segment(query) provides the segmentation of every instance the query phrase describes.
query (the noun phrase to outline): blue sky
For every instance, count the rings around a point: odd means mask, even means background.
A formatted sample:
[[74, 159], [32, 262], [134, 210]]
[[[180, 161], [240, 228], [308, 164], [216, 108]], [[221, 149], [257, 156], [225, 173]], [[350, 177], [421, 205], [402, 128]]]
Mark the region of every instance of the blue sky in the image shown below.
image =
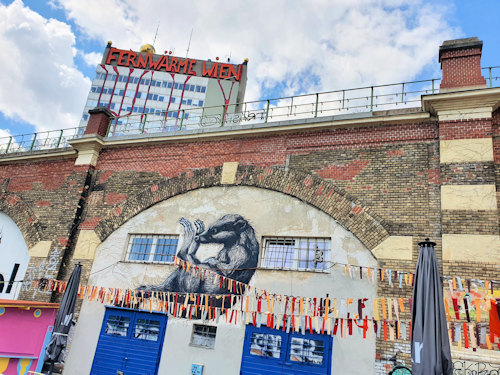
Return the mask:
[[96, 66], [108, 39], [119, 48], [137, 50], [141, 44], [152, 41], [159, 23], [156, 51], [173, 50], [176, 55], [185, 56], [190, 33], [194, 30], [189, 56], [201, 59], [230, 57], [235, 63], [250, 58], [246, 99], [251, 100], [439, 77], [438, 49], [443, 40], [474, 36], [484, 41], [482, 66], [500, 66], [500, 36], [497, 18], [500, 13], [500, 0], [429, 0], [362, 0], [266, 1], [214, 0], [210, 2], [150, 0], [146, 2], [131, 0], [0, 0], [0, 45], [4, 50], [0, 65], [2, 73], [0, 89], [0, 136], [46, 130], [77, 127]]

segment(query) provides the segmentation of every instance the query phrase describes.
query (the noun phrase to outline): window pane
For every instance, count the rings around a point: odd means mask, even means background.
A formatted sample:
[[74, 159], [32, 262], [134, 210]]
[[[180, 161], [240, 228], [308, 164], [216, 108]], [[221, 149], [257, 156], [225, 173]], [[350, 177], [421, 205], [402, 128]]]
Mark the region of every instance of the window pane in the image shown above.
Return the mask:
[[323, 340], [311, 340], [302, 338], [292, 337], [291, 342], [289, 357], [290, 361], [317, 364], [323, 364], [324, 349]]
[[[126, 259], [132, 261], [144, 261], [151, 262], [172, 263], [177, 252], [178, 240], [178, 235], [131, 235], [129, 241], [128, 249]], [[146, 108], [145, 111], [155, 115], [155, 109], [150, 108]], [[138, 112], [142, 109], [134, 106], [133, 110]], [[160, 115], [161, 111], [157, 109], [156, 115]]]
[[143, 319], [137, 319], [137, 320], [134, 332], [134, 338], [141, 339], [151, 341], [157, 341], [159, 336], [160, 326], [160, 322], [155, 320]]
[[281, 336], [277, 335], [269, 334], [258, 333], [254, 332], [251, 337], [250, 354], [253, 355], [274, 358], [280, 358], [281, 348]]
[[270, 268], [274, 268], [281, 269], [285, 268], [288, 269], [293, 268], [294, 248], [295, 241], [286, 239], [278, 239], [274, 240], [268, 239], [270, 240], [266, 240], [264, 252], [263, 267]]
[[151, 247], [153, 239], [151, 238], [146, 238], [134, 237], [130, 248], [129, 255], [129, 260], [149, 260], [149, 255], [151, 251]]
[[263, 254], [261, 262], [261, 267], [265, 268], [323, 272], [328, 271], [330, 258], [330, 239], [326, 238], [269, 238], [264, 239]]
[[128, 330], [130, 323], [130, 318], [121, 316], [110, 315], [107, 320], [106, 325], [105, 333], [111, 335], [120, 336], [124, 337], [127, 336]]
[[193, 332], [191, 340], [192, 345], [200, 346], [209, 348], [213, 348], [215, 345], [215, 341], [217, 328], [215, 326], [199, 325], [195, 324], [193, 327]]

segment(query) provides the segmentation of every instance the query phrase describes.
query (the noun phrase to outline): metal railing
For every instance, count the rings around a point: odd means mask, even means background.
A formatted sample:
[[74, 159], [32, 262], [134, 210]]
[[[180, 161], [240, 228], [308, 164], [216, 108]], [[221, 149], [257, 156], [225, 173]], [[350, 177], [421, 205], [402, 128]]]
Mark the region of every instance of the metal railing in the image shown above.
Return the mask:
[[[320, 117], [361, 113], [372, 113], [392, 109], [414, 107], [420, 107], [421, 95], [438, 93], [440, 79], [432, 79], [407, 82], [301, 95], [218, 106], [164, 111], [146, 114], [135, 114], [117, 117], [111, 119], [107, 137], [169, 133], [209, 128], [273, 123], [275, 125], [287, 121], [312, 119]], [[68, 146], [68, 140], [83, 135], [84, 128], [67, 129], [12, 136], [0, 138], [0, 154], [60, 149]], [[482, 68], [489, 87], [500, 87], [500, 66]]]
[[0, 154], [7, 154], [28, 152], [50, 150], [59, 149], [69, 147], [68, 140], [79, 136], [83, 134], [85, 128], [70, 128], [59, 130], [49, 131], [17, 135], [6, 137], [0, 137]]
[[108, 137], [119, 136], [173, 132], [217, 127], [273, 123], [282, 121], [299, 120], [328, 116], [358, 113], [367, 113], [397, 108], [420, 107], [420, 95], [438, 93], [439, 79], [425, 80], [367, 87], [286, 97], [210, 107], [196, 108], [181, 110], [158, 112], [151, 114], [136, 114], [118, 117], [112, 120], [109, 128]]

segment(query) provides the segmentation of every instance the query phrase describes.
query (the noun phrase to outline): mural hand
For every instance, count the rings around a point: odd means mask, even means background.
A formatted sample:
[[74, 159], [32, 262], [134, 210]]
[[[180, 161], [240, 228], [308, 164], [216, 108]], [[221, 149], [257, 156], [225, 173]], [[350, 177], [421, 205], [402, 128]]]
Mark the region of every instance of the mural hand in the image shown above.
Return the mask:
[[198, 235], [203, 232], [205, 231], [205, 226], [203, 221], [199, 219], [196, 219], [194, 222], [194, 223], [196, 227], [196, 235]]
[[186, 233], [194, 233], [194, 230], [192, 225], [190, 221], [183, 217], [182, 216], [179, 220], [179, 222], [184, 228]]

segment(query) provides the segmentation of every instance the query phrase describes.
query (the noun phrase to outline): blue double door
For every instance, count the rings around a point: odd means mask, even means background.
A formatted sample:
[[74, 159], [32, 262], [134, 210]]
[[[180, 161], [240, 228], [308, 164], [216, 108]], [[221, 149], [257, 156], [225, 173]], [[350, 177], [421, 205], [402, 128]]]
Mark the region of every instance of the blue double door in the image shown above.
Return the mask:
[[245, 337], [240, 375], [307, 375], [329, 375], [331, 371], [332, 337], [327, 335], [313, 334], [288, 333], [278, 330], [262, 327], [247, 326]]
[[98, 343], [90, 375], [156, 375], [160, 359], [167, 321], [167, 317], [162, 314], [139, 312], [125, 309], [107, 308], [101, 329]]

